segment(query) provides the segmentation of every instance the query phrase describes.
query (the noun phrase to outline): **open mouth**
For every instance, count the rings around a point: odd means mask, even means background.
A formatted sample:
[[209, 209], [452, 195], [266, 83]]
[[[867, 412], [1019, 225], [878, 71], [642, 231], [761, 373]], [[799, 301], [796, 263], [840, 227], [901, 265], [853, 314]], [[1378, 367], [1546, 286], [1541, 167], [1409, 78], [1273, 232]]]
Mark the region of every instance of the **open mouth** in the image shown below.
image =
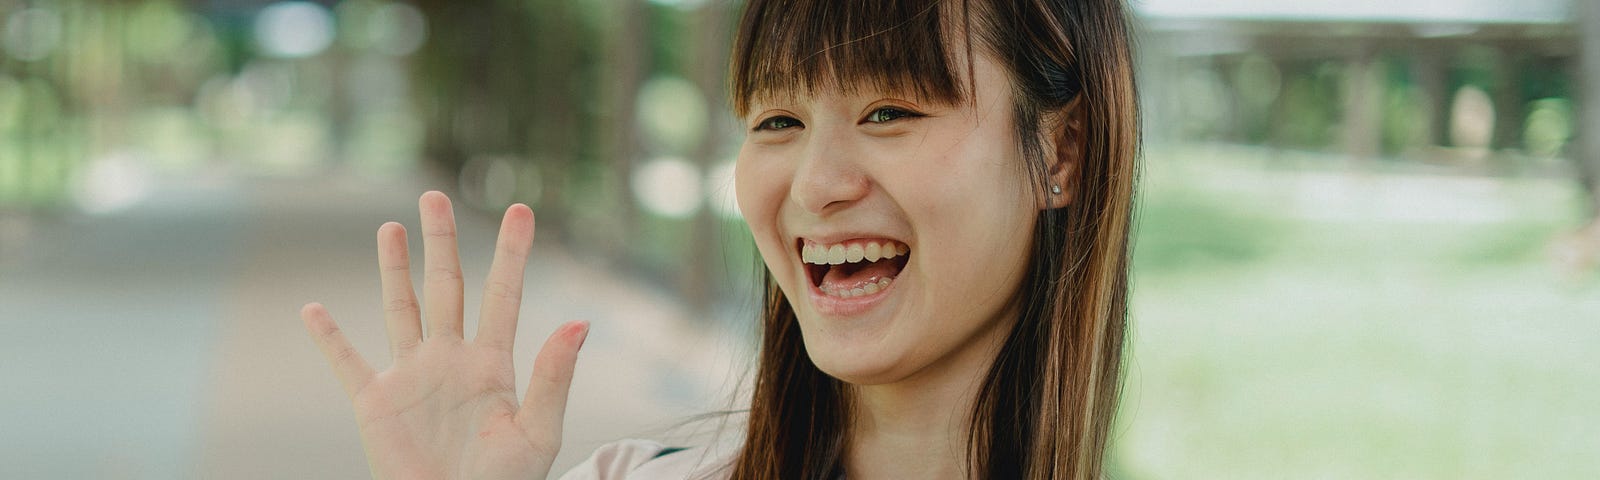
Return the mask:
[[810, 283], [828, 297], [850, 298], [874, 294], [887, 288], [904, 268], [909, 260], [910, 250], [905, 243], [883, 239], [858, 239], [835, 244], [822, 244], [801, 240], [800, 249]]

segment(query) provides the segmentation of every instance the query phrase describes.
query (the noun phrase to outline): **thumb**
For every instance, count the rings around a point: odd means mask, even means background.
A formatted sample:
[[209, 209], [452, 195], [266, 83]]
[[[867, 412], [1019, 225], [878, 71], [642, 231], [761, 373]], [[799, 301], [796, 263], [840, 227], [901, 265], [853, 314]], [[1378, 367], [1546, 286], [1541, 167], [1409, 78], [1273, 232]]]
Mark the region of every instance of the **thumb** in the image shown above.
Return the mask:
[[589, 322], [575, 321], [560, 326], [545, 342], [535, 360], [528, 389], [518, 413], [517, 418], [522, 428], [551, 446], [558, 446], [560, 441], [565, 408], [579, 350], [586, 339], [589, 329]]

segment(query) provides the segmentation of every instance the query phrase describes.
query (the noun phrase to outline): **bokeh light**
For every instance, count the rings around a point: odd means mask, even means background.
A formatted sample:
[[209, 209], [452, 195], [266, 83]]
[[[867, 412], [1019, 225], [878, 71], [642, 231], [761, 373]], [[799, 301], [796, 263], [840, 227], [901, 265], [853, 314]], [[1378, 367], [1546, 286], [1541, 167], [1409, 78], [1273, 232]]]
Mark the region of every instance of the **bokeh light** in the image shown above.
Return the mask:
[[25, 61], [34, 61], [41, 60], [51, 55], [61, 42], [62, 30], [62, 22], [58, 12], [42, 7], [34, 7], [16, 11], [6, 18], [4, 25], [4, 31], [0, 33], [0, 40], [6, 52], [14, 58]]
[[514, 203], [519, 185], [519, 176], [515, 165], [526, 163], [514, 157], [502, 155], [479, 155], [465, 163], [459, 176], [459, 184], [463, 196], [468, 200], [490, 209], [500, 209]]
[[701, 140], [708, 125], [709, 117], [704, 96], [698, 87], [688, 80], [677, 76], [658, 76], [647, 81], [641, 88], [638, 95], [637, 113], [641, 129], [649, 146], [660, 153], [681, 155], [688, 154]]
[[78, 175], [73, 190], [73, 195], [77, 204], [84, 212], [97, 215], [107, 215], [131, 208], [147, 198], [155, 187], [156, 178], [149, 168], [149, 162], [136, 153], [126, 151], [112, 153], [94, 160]]
[[283, 58], [301, 58], [315, 56], [329, 47], [335, 37], [335, 27], [331, 12], [316, 3], [297, 1], [274, 3], [261, 11], [255, 20], [255, 40], [262, 53], [269, 56]]
[[207, 22], [182, 9], [176, 4], [165, 2], [152, 2], [141, 5], [134, 11], [130, 20], [130, 36], [138, 37], [141, 41], [128, 43], [130, 53], [144, 60], [157, 62], [170, 60], [179, 55], [192, 57], [202, 53], [209, 44], [194, 41], [200, 30], [206, 28]]
[[635, 171], [632, 177], [631, 186], [638, 203], [651, 213], [670, 218], [686, 218], [692, 216], [702, 205], [702, 176], [696, 167], [683, 159], [675, 157], [659, 157], [646, 162]]
[[366, 33], [371, 46], [381, 53], [393, 56], [403, 56], [411, 54], [423, 45], [429, 35], [426, 19], [414, 6], [401, 3], [389, 3], [378, 7], [368, 20]]

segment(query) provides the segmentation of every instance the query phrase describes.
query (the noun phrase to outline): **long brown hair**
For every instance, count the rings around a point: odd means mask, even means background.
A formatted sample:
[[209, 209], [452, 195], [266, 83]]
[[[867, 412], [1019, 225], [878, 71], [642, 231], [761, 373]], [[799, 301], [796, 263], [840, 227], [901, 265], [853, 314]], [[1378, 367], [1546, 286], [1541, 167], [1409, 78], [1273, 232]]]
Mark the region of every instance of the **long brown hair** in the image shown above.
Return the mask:
[[[951, 65], [969, 65], [974, 45], [1000, 60], [1012, 80], [1014, 120], [1026, 170], [1042, 196], [1055, 158], [1071, 161], [1067, 207], [1040, 211], [1033, 236], [1028, 273], [1017, 294], [1021, 312], [978, 391], [970, 427], [968, 472], [978, 478], [1099, 479], [1119, 392], [1126, 319], [1129, 245], [1140, 135], [1129, 19], [1123, 0], [873, 0], [751, 0], [742, 19], [732, 59], [730, 98], [739, 116], [746, 114], [753, 99], [835, 86], [907, 92], [957, 105], [971, 95]], [[733, 465], [733, 479], [827, 479], [841, 474], [852, 398], [846, 384], [823, 373], [808, 358], [792, 307], [768, 272], [762, 312], [762, 340], [744, 446]]]

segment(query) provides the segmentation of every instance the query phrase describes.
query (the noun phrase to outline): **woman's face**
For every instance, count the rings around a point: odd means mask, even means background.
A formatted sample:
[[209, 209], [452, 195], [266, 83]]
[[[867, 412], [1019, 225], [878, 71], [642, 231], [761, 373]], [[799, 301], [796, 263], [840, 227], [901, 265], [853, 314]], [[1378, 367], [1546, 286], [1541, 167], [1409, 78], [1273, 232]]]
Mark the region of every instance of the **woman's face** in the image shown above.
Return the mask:
[[[986, 54], [975, 52], [970, 94], [967, 102], [953, 106], [871, 89], [820, 88], [811, 96], [798, 91], [792, 100], [755, 99], [744, 123], [750, 130], [737, 160], [736, 197], [765, 263], [796, 312], [810, 359], [827, 374], [857, 385], [889, 384], [941, 369], [976, 368], [992, 354], [1012, 324], [1016, 310], [1013, 300], [1023, 278], [1039, 201], [1028, 180], [1016, 142], [1008, 77]], [[967, 72], [966, 64], [956, 64], [953, 71]]]

